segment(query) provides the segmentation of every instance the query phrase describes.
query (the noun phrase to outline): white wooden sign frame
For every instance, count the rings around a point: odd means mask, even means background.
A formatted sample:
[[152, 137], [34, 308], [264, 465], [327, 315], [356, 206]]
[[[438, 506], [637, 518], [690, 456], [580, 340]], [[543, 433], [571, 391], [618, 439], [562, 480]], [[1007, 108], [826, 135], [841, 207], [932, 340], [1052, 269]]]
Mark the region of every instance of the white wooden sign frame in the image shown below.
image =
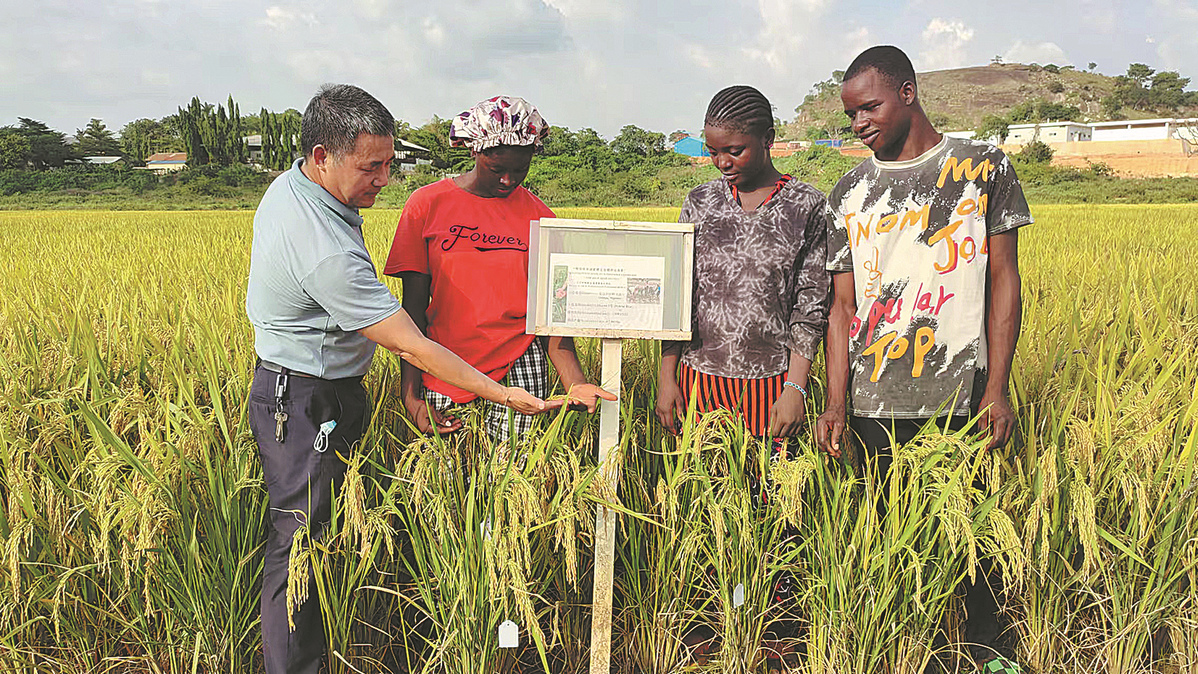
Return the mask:
[[[539, 296], [533, 297], [531, 291], [528, 300], [527, 330], [530, 334], [556, 336], [671, 340], [686, 341], [691, 337], [690, 301], [692, 296], [693, 272], [694, 225], [687, 223], [612, 221], [550, 218], [530, 222], [529, 278], [536, 281], [528, 285], [538, 290]], [[680, 296], [682, 310], [678, 329], [649, 330], [577, 327], [551, 324], [547, 289], [550, 284], [550, 255], [546, 248], [547, 233], [554, 230], [596, 230], [632, 234], [672, 234], [682, 237], [681, 282]], [[596, 259], [601, 259], [604, 254], [594, 254]], [[623, 254], [612, 251], [611, 255]]]

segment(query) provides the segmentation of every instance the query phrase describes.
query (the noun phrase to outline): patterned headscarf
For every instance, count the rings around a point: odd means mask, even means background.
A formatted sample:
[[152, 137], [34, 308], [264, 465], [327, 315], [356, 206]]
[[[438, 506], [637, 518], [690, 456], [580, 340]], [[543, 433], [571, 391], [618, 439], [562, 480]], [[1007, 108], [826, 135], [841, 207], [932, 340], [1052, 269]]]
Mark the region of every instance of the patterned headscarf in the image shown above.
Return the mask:
[[549, 127], [535, 107], [522, 98], [516, 97], [498, 96], [479, 103], [456, 117], [452, 122], [450, 138], [452, 146], [466, 146], [476, 152], [502, 145], [525, 146], [530, 145], [541, 146], [549, 131]]

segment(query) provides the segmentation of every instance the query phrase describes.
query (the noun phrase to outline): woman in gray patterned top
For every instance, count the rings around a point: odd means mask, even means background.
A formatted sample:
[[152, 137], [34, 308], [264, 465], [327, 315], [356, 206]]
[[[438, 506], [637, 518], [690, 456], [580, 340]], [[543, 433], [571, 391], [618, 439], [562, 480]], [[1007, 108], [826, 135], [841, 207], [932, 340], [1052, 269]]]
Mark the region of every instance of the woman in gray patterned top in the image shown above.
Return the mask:
[[691, 341], [663, 343], [656, 414], [663, 425], [675, 433], [686, 413], [690, 395], [697, 395], [696, 407], [701, 413], [722, 407], [741, 417], [754, 436], [794, 437], [805, 425], [808, 372], [826, 327], [830, 280], [824, 264], [826, 248], [825, 196], [812, 186], [778, 173], [769, 154], [775, 136], [772, 109], [766, 97], [750, 86], [724, 88], [713, 98], [706, 113], [704, 130], [707, 149], [723, 177], [693, 189], [682, 206], [680, 221], [695, 224], [695, 275]]

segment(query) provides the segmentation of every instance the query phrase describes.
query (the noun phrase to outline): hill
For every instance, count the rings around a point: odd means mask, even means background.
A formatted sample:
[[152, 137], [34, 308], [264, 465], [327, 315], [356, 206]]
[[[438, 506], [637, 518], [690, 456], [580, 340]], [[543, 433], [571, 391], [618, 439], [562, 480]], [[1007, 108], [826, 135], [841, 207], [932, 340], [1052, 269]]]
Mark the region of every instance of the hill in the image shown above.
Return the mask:
[[[1107, 119], [1101, 102], [1116, 91], [1116, 77], [1064, 67], [1002, 63], [983, 66], [917, 73], [921, 101], [932, 122], [941, 130], [973, 130], [986, 115], [1005, 115], [1016, 106], [1038, 100], [1078, 107], [1084, 120], [1096, 121]], [[796, 111], [799, 115], [788, 127], [789, 137], [804, 138], [817, 134], [808, 131], [843, 124], [844, 117], [839, 98], [839, 89], [832, 79], [815, 85], [813, 93]], [[1120, 118], [1148, 118], [1162, 116], [1156, 112], [1132, 110], [1125, 107], [1120, 112]], [[1195, 114], [1193, 108], [1180, 114]]]

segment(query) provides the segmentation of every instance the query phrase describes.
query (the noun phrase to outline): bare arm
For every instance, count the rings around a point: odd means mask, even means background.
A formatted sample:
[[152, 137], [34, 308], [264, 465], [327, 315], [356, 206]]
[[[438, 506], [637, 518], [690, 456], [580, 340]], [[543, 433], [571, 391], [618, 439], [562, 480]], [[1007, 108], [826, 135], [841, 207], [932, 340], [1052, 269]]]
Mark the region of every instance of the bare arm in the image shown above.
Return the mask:
[[839, 272], [832, 275], [833, 301], [830, 313], [826, 340], [827, 394], [825, 410], [817, 420], [816, 439], [820, 447], [832, 456], [839, 457], [841, 452], [841, 443], [846, 427], [846, 405], [849, 374], [849, 332], [857, 310], [854, 276], [853, 272]]
[[979, 403], [981, 429], [990, 431], [992, 438], [989, 448], [1001, 447], [1011, 438], [1015, 427], [1015, 415], [1008, 398], [1010, 376], [1014, 353], [1021, 328], [1021, 281], [1018, 266], [1018, 229], [1009, 231], [989, 237], [989, 258], [987, 274], [986, 328], [988, 352], [987, 364], [988, 376], [987, 385], [982, 399]]
[[577, 357], [573, 337], [550, 336], [547, 341], [547, 355], [557, 372], [571, 407], [585, 408], [590, 413], [594, 412], [600, 398], [612, 401], [617, 400], [617, 396], [587, 381]]
[[361, 334], [401, 357], [404, 361], [430, 373], [451, 384], [472, 392], [488, 400], [506, 405], [525, 414], [537, 413], [555, 405], [548, 404], [518, 388], [502, 386], [477, 370], [440, 345], [427, 339], [416, 326], [406, 312], [402, 310], [385, 319], [360, 330]]
[[664, 341], [661, 344], [661, 359], [658, 376], [658, 391], [655, 411], [659, 421], [668, 431], [675, 434], [679, 432], [680, 426], [686, 415], [685, 396], [677, 381], [677, 371], [684, 342]]

